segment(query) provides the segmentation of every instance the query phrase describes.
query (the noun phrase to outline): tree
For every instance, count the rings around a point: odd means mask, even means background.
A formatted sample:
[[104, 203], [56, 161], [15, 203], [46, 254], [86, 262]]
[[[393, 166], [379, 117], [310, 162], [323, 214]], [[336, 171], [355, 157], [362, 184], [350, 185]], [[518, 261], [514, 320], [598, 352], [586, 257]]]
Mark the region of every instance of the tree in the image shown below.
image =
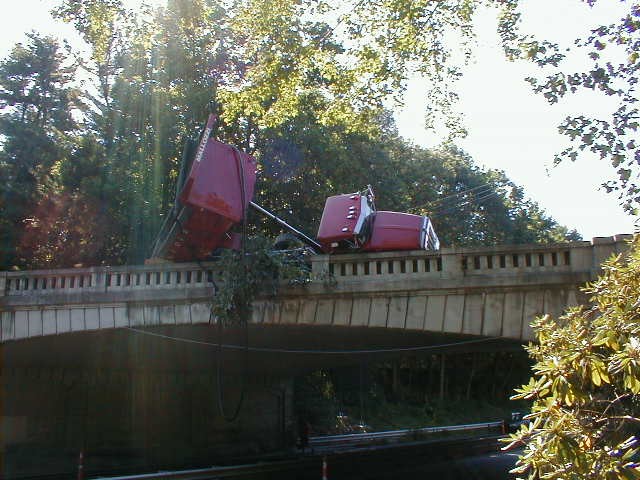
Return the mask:
[[[637, 85], [640, 68], [640, 5], [635, 1], [625, 2], [626, 12], [617, 22], [592, 29], [585, 37], [576, 39], [573, 47], [567, 48], [519, 31], [518, 26], [521, 16], [518, 10], [518, 0], [504, 0], [510, 7], [508, 15], [503, 16], [501, 27], [506, 52], [509, 58], [523, 58], [534, 62], [546, 70], [543, 78], [527, 78], [535, 92], [541, 94], [551, 104], [557, 104], [565, 95], [588, 91], [593, 91], [615, 99], [615, 107], [609, 115], [602, 117], [589, 116], [582, 113], [568, 116], [559, 126], [559, 131], [571, 139], [573, 145], [556, 155], [555, 163], [565, 160], [574, 161], [585, 152], [592, 152], [601, 159], [608, 160], [618, 177], [603, 184], [607, 191], [617, 191], [626, 211], [637, 216], [640, 211], [640, 168], [640, 143], [636, 140], [639, 120]], [[572, 71], [562, 67], [565, 63], [576, 64], [576, 60], [586, 62], [584, 70]], [[598, 0], [583, 0], [584, 6], [592, 7]]]
[[0, 264], [5, 267], [26, 261], [17, 258], [20, 243], [24, 240], [25, 227], [36, 220], [34, 215], [36, 207], [43, 197], [56, 194], [59, 190], [56, 171], [59, 166], [68, 156], [74, 133], [78, 127], [72, 116], [72, 111], [82, 107], [77, 90], [70, 86], [74, 69], [68, 62], [55, 40], [32, 33], [28, 35], [28, 44], [17, 44], [8, 57], [0, 63], [0, 132], [2, 139], [0, 154], [0, 207], [2, 214], [0, 221], [0, 241], [2, 245]]
[[575, 307], [556, 320], [546, 315], [533, 322], [538, 343], [527, 348], [535, 363], [534, 374], [529, 383], [518, 390], [514, 398], [533, 400], [531, 424], [523, 427], [510, 438], [512, 445], [523, 442], [527, 445], [515, 471], [530, 478], [631, 479], [640, 477], [639, 450], [640, 402], [640, 302], [640, 237], [636, 236], [627, 255], [619, 255], [603, 264], [604, 271], [599, 279], [584, 290], [592, 296], [593, 307]]

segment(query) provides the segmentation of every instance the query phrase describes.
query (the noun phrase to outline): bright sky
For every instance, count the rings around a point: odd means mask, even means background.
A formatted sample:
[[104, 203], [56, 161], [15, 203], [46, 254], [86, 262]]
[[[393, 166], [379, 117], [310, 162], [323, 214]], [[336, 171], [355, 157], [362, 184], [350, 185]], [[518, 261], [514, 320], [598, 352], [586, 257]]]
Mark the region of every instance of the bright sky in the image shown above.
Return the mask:
[[[564, 148], [566, 141], [555, 128], [568, 113], [583, 113], [583, 105], [590, 105], [591, 110], [608, 107], [606, 103], [592, 98], [576, 98], [555, 106], [548, 106], [542, 97], [534, 95], [523, 79], [537, 73], [534, 66], [509, 63], [504, 59], [495, 30], [495, 21], [493, 13], [486, 10], [478, 19], [478, 44], [474, 64], [469, 67], [460, 85], [461, 102], [459, 107], [470, 135], [458, 143], [482, 166], [503, 170], [516, 183], [524, 187], [527, 195], [540, 203], [543, 208], [560, 223], [577, 230], [586, 238], [633, 232], [633, 218], [623, 212], [615, 196], [600, 190], [599, 185], [614, 172], [603, 162], [586, 159], [552, 168], [553, 155]], [[526, 3], [525, 28], [544, 37], [569, 42], [597, 23], [619, 18], [616, 9], [620, 3], [614, 0], [600, 0], [593, 12], [579, 0], [536, 0]], [[0, 36], [0, 57], [4, 58], [15, 43], [24, 40], [24, 34], [32, 30], [57, 35], [76, 43], [78, 38], [71, 27], [51, 20], [48, 11], [59, 2], [48, 0], [24, 0], [9, 2], [4, 0], [3, 27]], [[400, 133], [420, 146], [434, 146], [439, 139], [423, 130], [425, 86], [418, 78], [410, 82], [407, 98], [407, 107], [396, 116]]]
[[[553, 169], [553, 155], [568, 146], [568, 140], [557, 132], [557, 127], [566, 115], [606, 110], [609, 104], [595, 95], [564, 99], [560, 104], [549, 106], [543, 98], [533, 93], [524, 78], [541, 74], [535, 65], [507, 62], [500, 47], [495, 25], [495, 14], [487, 9], [478, 18], [478, 48], [475, 54], [475, 63], [469, 67], [460, 83], [461, 109], [469, 136], [458, 143], [478, 163], [488, 168], [504, 170], [509, 178], [525, 188], [526, 194], [537, 202], [557, 221], [580, 232], [585, 239], [634, 231], [633, 218], [623, 212], [614, 194], [607, 194], [599, 185], [614, 175], [613, 168], [594, 158], [584, 158], [574, 163], [565, 163]], [[588, 32], [588, 28], [619, 19], [620, 1], [601, 0], [592, 11], [581, 0], [536, 0], [528, 2], [523, 20], [526, 31], [539, 33], [542, 37], [572, 45], [573, 39]], [[399, 132], [419, 145], [428, 146], [439, 143], [439, 139], [426, 132], [421, 126], [424, 115], [426, 84], [416, 79], [409, 86], [407, 107], [397, 117]], [[589, 106], [589, 112], [585, 111], [585, 105]]]

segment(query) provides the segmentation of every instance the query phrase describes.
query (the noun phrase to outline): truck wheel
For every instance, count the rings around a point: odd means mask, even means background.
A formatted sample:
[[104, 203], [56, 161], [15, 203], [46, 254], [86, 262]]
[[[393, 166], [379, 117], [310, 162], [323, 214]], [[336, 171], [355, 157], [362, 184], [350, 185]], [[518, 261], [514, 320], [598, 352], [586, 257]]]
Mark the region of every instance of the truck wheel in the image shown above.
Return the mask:
[[276, 238], [273, 244], [274, 250], [289, 250], [301, 248], [305, 247], [304, 243], [294, 235], [290, 233], [283, 233]]

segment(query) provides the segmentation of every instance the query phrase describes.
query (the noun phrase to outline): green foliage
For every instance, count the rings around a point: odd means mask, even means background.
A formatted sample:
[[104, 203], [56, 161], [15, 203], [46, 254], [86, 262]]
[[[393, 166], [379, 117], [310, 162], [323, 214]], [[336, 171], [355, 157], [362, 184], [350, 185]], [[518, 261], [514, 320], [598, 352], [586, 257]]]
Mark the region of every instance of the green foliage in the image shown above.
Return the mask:
[[284, 252], [274, 252], [269, 241], [262, 237], [254, 237], [247, 240], [245, 253], [228, 250], [224, 251], [216, 263], [218, 274], [216, 281], [217, 291], [213, 298], [212, 313], [220, 321], [224, 323], [233, 324], [248, 322], [251, 316], [253, 300], [259, 295], [275, 295], [281, 283], [296, 284], [303, 284], [309, 281], [310, 268], [302, 251]]
[[635, 237], [629, 255], [616, 257], [603, 264], [604, 274], [585, 290], [592, 295], [593, 308], [573, 308], [557, 320], [544, 315], [533, 323], [539, 343], [528, 347], [529, 353], [535, 361], [534, 374], [528, 384], [521, 387], [513, 398], [533, 401], [530, 425], [524, 426], [509, 439], [513, 446], [525, 442], [525, 451], [515, 471], [531, 479], [546, 478], [580, 478], [625, 479], [640, 478], [638, 459], [640, 412], [638, 400], [640, 389], [640, 237]]
[[460, 74], [460, 66], [469, 58], [473, 13], [478, 2], [473, 0], [419, 1], [375, 1], [359, 2], [337, 1], [251, 0], [234, 4], [235, 13], [229, 20], [230, 58], [242, 59], [239, 69], [241, 82], [227, 80], [220, 90], [220, 100], [225, 104], [224, 117], [228, 124], [237, 124], [241, 119], [247, 122], [247, 131], [278, 127], [309, 109], [309, 103], [323, 105], [317, 110], [319, 123], [326, 126], [343, 125], [353, 132], [375, 134], [377, 126], [370, 120], [380, 115], [389, 102], [400, 104], [407, 79], [415, 73], [421, 74], [431, 85], [426, 123], [433, 125], [438, 117], [451, 132], [460, 133], [460, 121], [453, 113], [457, 96], [453, 87]]

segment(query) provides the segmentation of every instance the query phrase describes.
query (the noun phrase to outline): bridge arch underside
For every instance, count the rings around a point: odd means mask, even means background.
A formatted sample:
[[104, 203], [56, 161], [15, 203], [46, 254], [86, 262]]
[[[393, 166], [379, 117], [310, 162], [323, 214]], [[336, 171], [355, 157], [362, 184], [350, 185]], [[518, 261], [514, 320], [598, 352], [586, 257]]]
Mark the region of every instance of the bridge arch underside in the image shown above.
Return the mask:
[[[520, 341], [507, 340], [475, 342], [479, 338], [466, 335], [411, 331], [393, 328], [250, 324], [248, 328], [226, 328], [221, 343], [243, 346], [247, 338], [251, 347], [274, 349], [268, 352], [216, 348], [220, 335], [216, 324], [187, 324], [108, 328], [33, 337], [2, 343], [0, 376], [2, 425], [1, 447], [4, 454], [4, 477], [57, 472], [72, 474], [79, 450], [85, 450], [87, 470], [105, 471], [119, 465], [125, 470], [175, 468], [186, 462], [193, 466], [222, 462], [235, 455], [243, 456], [268, 452], [295, 444], [296, 432], [292, 377], [311, 369], [371, 362], [406, 354], [416, 355], [499, 349], [521, 349]], [[219, 411], [218, 364], [220, 368], [224, 407], [228, 416], [232, 414], [244, 389], [244, 404], [237, 420], [227, 423]], [[335, 354], [312, 352], [325, 351], [365, 350], [369, 353]], [[278, 350], [303, 350], [307, 353], [288, 353]], [[408, 347], [421, 347], [416, 351], [402, 351]], [[376, 353], [379, 348], [398, 351]]]

